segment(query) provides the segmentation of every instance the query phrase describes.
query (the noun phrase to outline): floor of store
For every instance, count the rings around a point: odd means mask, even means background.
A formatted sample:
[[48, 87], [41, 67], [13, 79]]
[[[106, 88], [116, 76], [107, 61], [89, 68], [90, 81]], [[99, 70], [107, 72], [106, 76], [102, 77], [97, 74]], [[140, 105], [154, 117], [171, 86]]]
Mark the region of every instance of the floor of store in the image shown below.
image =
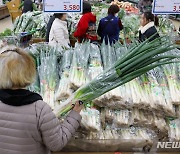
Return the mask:
[[2, 32], [7, 28], [12, 29], [13, 27], [13, 26], [12, 22], [11, 17], [6, 17], [8, 18], [2, 19], [0, 21], [0, 34]]

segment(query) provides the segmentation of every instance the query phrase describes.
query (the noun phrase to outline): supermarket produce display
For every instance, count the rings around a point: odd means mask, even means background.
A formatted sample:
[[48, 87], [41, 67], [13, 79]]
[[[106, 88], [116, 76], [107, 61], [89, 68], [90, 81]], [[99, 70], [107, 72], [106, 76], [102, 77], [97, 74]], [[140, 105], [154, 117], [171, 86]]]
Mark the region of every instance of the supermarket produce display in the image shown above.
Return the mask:
[[[163, 141], [169, 139], [179, 141], [179, 121], [175, 119], [179, 117], [180, 98], [179, 97], [179, 63], [175, 63], [158, 67], [143, 75], [125, 84], [124, 83], [140, 75], [138, 74], [132, 77], [120, 78], [123, 73], [113, 69], [116, 65], [120, 67], [120, 62], [126, 59], [129, 55], [133, 55], [133, 51], [129, 52], [132, 48], [133, 50], [138, 49], [131, 47], [127, 48], [119, 44], [117, 44], [113, 47], [102, 44], [100, 48], [98, 46], [88, 43], [81, 44], [72, 49], [66, 50], [50, 46], [46, 44], [34, 44], [27, 49], [35, 58], [37, 62], [37, 69], [38, 75], [36, 83], [29, 88], [41, 94], [46, 102], [54, 109], [56, 114], [59, 108], [63, 109], [68, 100], [79, 98], [86, 102], [86, 108], [81, 112], [82, 118], [83, 116], [81, 127], [75, 137], [76, 139], [71, 142], [68, 149], [72, 149], [77, 150], [76, 146], [82, 142], [87, 147], [90, 143], [92, 147], [95, 143], [101, 146], [100, 150], [110, 150], [103, 147], [103, 145], [111, 145], [113, 140], [119, 140], [114, 148], [117, 150], [122, 143], [121, 139], [133, 146], [133, 142], [137, 140], [137, 145], [152, 145], [154, 139], [158, 138]], [[161, 43], [166, 45], [160, 49], [160, 53], [170, 50], [167, 54], [160, 55], [151, 60], [143, 65], [135, 65], [133, 63], [131, 69], [135, 69], [137, 73], [139, 71], [132, 67], [145, 67], [139, 72], [141, 74], [154, 67], [161, 64], [170, 62], [174, 57], [178, 61], [180, 51], [173, 46], [168, 49], [168, 39]], [[151, 50], [144, 50], [153, 44], [151, 43], [146, 46], [138, 45], [139, 51], [143, 52], [150, 51], [151, 55], [156, 53]], [[161, 60], [157, 63], [146, 67], [147, 64], [157, 60]], [[82, 147], [81, 151], [85, 151], [88, 149]], [[154, 48], [158, 49], [161, 44], [160, 44]], [[94, 150], [99, 150], [96, 146]], [[123, 84], [122, 86], [118, 87], [116, 86]]]
[[16, 35], [20, 34], [22, 32], [28, 32], [33, 30], [34, 29], [42, 29], [33, 35], [33, 36], [37, 38], [45, 38], [47, 24], [49, 20], [50, 16], [49, 14], [45, 14], [40, 11], [36, 11], [34, 12], [29, 12], [25, 13], [18, 17], [16, 19], [14, 23], [14, 26], [13, 33]]
[[[139, 11], [136, 6], [137, 1], [120, 2], [117, 0], [110, 3], [100, 2], [93, 3], [92, 9], [97, 18], [97, 26], [101, 18], [107, 16], [107, 11], [110, 4], [115, 4], [119, 6], [120, 10], [118, 15], [122, 21], [124, 26], [124, 30], [120, 32], [120, 41], [113, 45], [103, 43], [98, 45], [93, 44], [87, 41], [81, 44], [76, 43], [74, 47], [66, 48], [59, 46], [51, 46], [45, 42], [30, 44], [24, 49], [32, 55], [36, 62], [37, 72], [36, 81], [29, 87], [29, 90], [39, 93], [45, 102], [49, 104], [56, 115], [62, 120], [71, 109], [73, 104], [76, 100], [80, 100], [84, 102], [84, 108], [81, 112], [82, 120], [80, 128], [69, 144], [64, 149], [64, 151], [125, 151], [142, 151], [143, 147], [152, 146], [154, 142], [161, 141], [180, 141], [180, 53], [179, 46], [175, 44], [176, 31], [171, 21], [165, 16], [159, 15], [159, 23], [158, 32], [161, 36], [150, 43], [149, 40], [143, 42], [139, 42], [138, 37], [138, 32], [140, 25], [140, 20]], [[15, 20], [13, 30], [6, 29], [0, 36], [9, 43], [21, 45], [17, 38], [24, 32], [30, 32], [34, 31], [32, 38], [45, 38], [47, 24], [51, 15], [40, 11], [35, 11], [22, 14]], [[80, 19], [80, 14], [76, 13], [68, 14], [68, 28], [70, 39], [75, 40], [73, 34]]]

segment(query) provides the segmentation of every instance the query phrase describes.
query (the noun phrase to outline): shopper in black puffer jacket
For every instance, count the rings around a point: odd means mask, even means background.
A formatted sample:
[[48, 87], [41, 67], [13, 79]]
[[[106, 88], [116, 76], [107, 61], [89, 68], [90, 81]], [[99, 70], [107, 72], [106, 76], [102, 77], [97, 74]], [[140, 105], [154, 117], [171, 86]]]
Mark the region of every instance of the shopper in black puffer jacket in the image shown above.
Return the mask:
[[155, 26], [158, 26], [159, 25], [157, 16], [155, 16], [150, 12], [146, 12], [142, 14], [141, 19], [141, 27], [139, 29], [139, 40], [142, 41], [143, 41], [151, 37], [152, 35], [153, 37], [149, 40], [151, 41], [159, 37], [159, 35]]

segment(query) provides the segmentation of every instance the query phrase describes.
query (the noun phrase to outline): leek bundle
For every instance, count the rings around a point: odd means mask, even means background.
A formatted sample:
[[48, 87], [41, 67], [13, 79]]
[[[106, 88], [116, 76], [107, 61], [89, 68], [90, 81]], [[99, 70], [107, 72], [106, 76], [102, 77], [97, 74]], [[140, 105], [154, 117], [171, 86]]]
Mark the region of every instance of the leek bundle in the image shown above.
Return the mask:
[[175, 119], [177, 120], [170, 121], [169, 128], [169, 136], [172, 141], [180, 141], [180, 119]]
[[176, 55], [161, 55], [164, 53], [173, 49], [177, 47], [178, 46], [173, 45], [166, 37], [160, 37], [150, 42], [147, 40], [144, 42], [139, 44], [138, 46], [134, 47], [126, 54], [122, 58], [117, 61], [109, 68], [88, 83], [77, 90], [74, 94], [73, 98], [71, 98], [71, 101], [69, 100], [61, 104], [60, 103], [59, 109], [58, 116], [62, 115], [71, 109], [71, 102], [73, 102], [76, 100], [80, 100], [86, 103], [90, 102], [96, 98], [104, 94], [109, 91], [118, 87], [126, 83], [159, 66], [167, 64], [179, 62], [180, 61], [172, 61], [173, 59], [180, 58]]
[[54, 97], [56, 86], [58, 82], [59, 78], [57, 72], [57, 63], [58, 59], [61, 59], [62, 52], [59, 48], [50, 46], [46, 43], [37, 43], [39, 44], [34, 44], [27, 48], [27, 50], [34, 58], [36, 62], [37, 70], [37, 78], [40, 83], [39, 83], [38, 87], [40, 87], [39, 92], [42, 96], [44, 101], [48, 103], [53, 109], [55, 105], [54, 101]]
[[58, 81], [58, 77], [56, 71], [57, 73], [57, 58], [56, 53], [46, 53], [42, 52], [40, 55], [40, 60], [41, 64], [38, 68], [38, 71], [40, 79], [40, 93], [42, 96], [44, 101], [48, 103], [51, 107], [53, 110], [55, 106], [54, 99], [55, 95], [55, 91], [56, 85]]
[[89, 43], [84, 43], [86, 44], [78, 45], [75, 49], [73, 55], [72, 65], [71, 69], [70, 80], [70, 85], [71, 89], [76, 90], [83, 85], [87, 83], [88, 80], [86, 76], [86, 73], [88, 62], [90, 52], [90, 48]]
[[61, 67], [59, 73], [59, 74], [61, 77], [58, 88], [55, 95], [55, 98], [58, 102], [59, 100], [61, 101], [67, 99], [72, 94], [72, 90], [70, 88], [70, 76], [69, 78], [71, 64], [72, 62], [72, 53], [74, 53], [70, 50], [69, 50], [65, 52], [61, 61], [62, 65], [61, 63]]
[[81, 124], [83, 128], [84, 126], [86, 130], [88, 130], [92, 132], [100, 131], [101, 129], [100, 113], [99, 111], [93, 108], [88, 108], [87, 106], [87, 108], [82, 110], [80, 114], [82, 117], [82, 119]]
[[172, 100], [172, 103], [176, 105], [180, 105], [180, 84], [179, 79], [180, 81], [179, 75], [179, 71], [178, 66], [180, 69], [180, 67], [177, 63], [177, 66], [176, 64], [173, 64], [169, 65], [165, 67], [164, 66], [164, 71], [166, 75], [169, 89], [170, 93], [170, 96]]

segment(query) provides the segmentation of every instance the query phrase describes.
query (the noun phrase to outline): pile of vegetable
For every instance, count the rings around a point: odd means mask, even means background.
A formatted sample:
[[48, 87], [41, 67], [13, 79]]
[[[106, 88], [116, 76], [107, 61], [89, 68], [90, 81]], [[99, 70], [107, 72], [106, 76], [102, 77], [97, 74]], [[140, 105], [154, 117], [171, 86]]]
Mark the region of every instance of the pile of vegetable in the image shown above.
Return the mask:
[[1, 33], [0, 34], [0, 39], [2, 36], [2, 38], [7, 36], [11, 36], [12, 34], [12, 30], [10, 29], [5, 29], [5, 31]]
[[23, 32], [28, 32], [33, 30], [40, 29], [40, 30], [36, 32], [33, 36], [39, 38], [43, 38], [45, 37], [47, 24], [49, 20], [50, 16], [51, 15], [43, 13], [40, 11], [35, 11], [33, 12], [29, 12], [25, 13], [20, 16], [16, 18], [14, 25], [13, 32], [16, 35], [18, 35]]
[[[168, 39], [163, 37], [161, 37], [157, 39], [149, 43], [146, 43], [150, 40], [146, 40], [145, 42], [141, 43], [136, 47], [131, 48], [123, 57], [117, 60], [117, 62], [107, 69], [90, 82], [82, 87], [76, 91], [73, 97], [73, 101], [71, 100], [61, 104], [60, 109], [63, 111], [59, 113], [61, 114], [59, 115], [63, 114], [72, 107], [72, 104], [68, 104], [71, 103], [77, 100], [81, 100], [85, 102], [86, 103], [90, 102], [95, 99], [107, 92], [132, 80], [138, 77], [154, 68], [162, 65], [172, 63], [177, 61], [171, 61], [174, 59], [179, 58], [178, 55], [170, 55], [172, 54], [162, 55], [165, 53], [177, 47], [170, 43]], [[63, 108], [65, 108], [64, 112]]]
[[[180, 116], [180, 99], [178, 95], [180, 91], [179, 72], [180, 67], [179, 62], [179, 51], [173, 43], [166, 37], [162, 37], [150, 43], [146, 42], [125, 47], [118, 43], [113, 46], [103, 44], [99, 47], [88, 42], [82, 44], [78, 44], [75, 48], [64, 51], [49, 46], [46, 44], [35, 44], [28, 49], [35, 58], [37, 62], [37, 69], [38, 75], [36, 83], [29, 88], [41, 94], [46, 102], [52, 107], [57, 115], [64, 115], [71, 107], [71, 103], [78, 99], [84, 100], [85, 107], [81, 113], [82, 119], [79, 138], [88, 139], [128, 139], [128, 142], [141, 138], [152, 143], [154, 137], [178, 140], [179, 136], [178, 128], [178, 124], [171, 125], [174, 123], [168, 120], [170, 116], [173, 120]], [[137, 135], [129, 134], [130, 131]], [[100, 142], [96, 144], [105, 144]], [[175, 120], [175, 123], [179, 120]], [[168, 65], [162, 66], [164, 64]]]
[[138, 8], [135, 7], [132, 3], [128, 2], [122, 2], [124, 1], [119, 2], [119, 0], [115, 0], [111, 2], [111, 5], [118, 5], [120, 9], [121, 7], [123, 9], [128, 13], [138, 14], [139, 12]]

